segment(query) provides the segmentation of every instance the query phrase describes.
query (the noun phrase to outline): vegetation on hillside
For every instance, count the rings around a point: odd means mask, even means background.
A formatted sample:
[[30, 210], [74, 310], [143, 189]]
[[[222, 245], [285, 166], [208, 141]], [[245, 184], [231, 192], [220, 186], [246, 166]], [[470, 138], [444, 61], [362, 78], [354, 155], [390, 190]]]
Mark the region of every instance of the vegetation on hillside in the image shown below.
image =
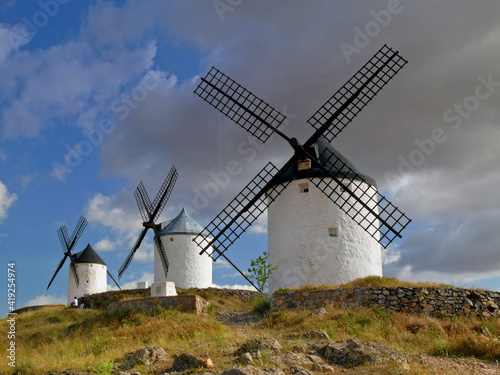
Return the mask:
[[[214, 306], [207, 316], [202, 317], [189, 313], [181, 313], [157, 308], [153, 315], [134, 313], [111, 316], [101, 309], [71, 309], [60, 306], [50, 306], [18, 315], [16, 325], [16, 343], [17, 369], [20, 373], [33, 375], [66, 370], [94, 371], [100, 368], [112, 368], [112, 362], [119, 361], [124, 355], [149, 345], [160, 346], [168, 352], [172, 361], [175, 356], [185, 352], [202, 357], [209, 354], [219, 373], [235, 366], [232, 354], [225, 349], [238, 347], [248, 339], [258, 337], [274, 337], [280, 340], [286, 350], [305, 340], [300, 338], [289, 341], [285, 339], [288, 335], [311, 330], [324, 329], [333, 341], [351, 338], [387, 345], [393, 349], [406, 354], [459, 357], [471, 357], [484, 360], [500, 360], [500, 320], [493, 318], [485, 319], [459, 316], [443, 319], [389, 312], [382, 308], [348, 308], [328, 307], [323, 315], [314, 314], [309, 310], [290, 310], [273, 313], [266, 313], [261, 324], [238, 327], [224, 325], [217, 320], [216, 308], [243, 309], [253, 310], [252, 302], [243, 302], [234, 297], [223, 297], [216, 293], [205, 292], [205, 296]], [[409, 374], [434, 373], [423, 364], [415, 361]], [[360, 373], [397, 373], [388, 365], [376, 369], [359, 369]], [[11, 374], [15, 373], [4, 360], [0, 364], [0, 373]], [[0, 323], [0, 329], [5, 333], [9, 323], [4, 318]], [[138, 367], [134, 370], [148, 375], [147, 369]], [[272, 367], [272, 363], [264, 357], [264, 367]], [[5, 353], [7, 344], [5, 339], [0, 348]], [[172, 363], [168, 363], [160, 371], [166, 371]]]

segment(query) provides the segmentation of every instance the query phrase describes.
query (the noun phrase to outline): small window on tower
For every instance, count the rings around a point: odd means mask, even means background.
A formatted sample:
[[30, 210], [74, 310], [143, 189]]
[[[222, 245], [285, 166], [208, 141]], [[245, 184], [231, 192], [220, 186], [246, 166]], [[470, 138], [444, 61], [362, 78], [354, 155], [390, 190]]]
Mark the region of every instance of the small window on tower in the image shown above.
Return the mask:
[[173, 237], [170, 237], [170, 238], [171, 243], [174, 239]]
[[90, 283], [89, 282], [89, 280], [86, 280], [86, 284]]
[[336, 227], [332, 227], [328, 228], [329, 237], [338, 237], [338, 228]]
[[299, 189], [300, 193], [308, 193], [309, 191], [309, 187], [308, 183], [300, 183], [299, 185]]

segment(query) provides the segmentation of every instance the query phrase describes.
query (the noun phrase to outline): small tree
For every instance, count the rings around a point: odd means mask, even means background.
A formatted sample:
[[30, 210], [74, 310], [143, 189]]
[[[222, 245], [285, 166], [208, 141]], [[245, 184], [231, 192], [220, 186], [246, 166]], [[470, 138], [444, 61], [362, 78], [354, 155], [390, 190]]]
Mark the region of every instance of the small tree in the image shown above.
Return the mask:
[[278, 266], [272, 267], [268, 264], [268, 252], [264, 250], [263, 255], [251, 261], [251, 268], [248, 269], [248, 277], [255, 282], [258, 288], [262, 291], [268, 290], [269, 282], [269, 278], [273, 272], [277, 270]]

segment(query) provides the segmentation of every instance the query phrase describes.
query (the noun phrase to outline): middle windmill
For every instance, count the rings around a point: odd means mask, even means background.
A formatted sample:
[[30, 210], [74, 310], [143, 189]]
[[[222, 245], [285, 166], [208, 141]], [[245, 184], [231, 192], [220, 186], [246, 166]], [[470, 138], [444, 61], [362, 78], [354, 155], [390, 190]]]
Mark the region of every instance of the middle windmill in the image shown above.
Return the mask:
[[159, 295], [165, 292], [161, 287], [166, 287], [165, 282], [173, 282], [177, 286], [183, 288], [212, 286], [212, 261], [210, 257], [200, 257], [197, 253], [201, 250], [192, 239], [204, 229], [190, 217], [184, 208], [174, 219], [160, 223], [156, 223], [172, 192], [178, 176], [175, 166], [173, 166], [161, 186], [152, 203], [142, 181], [139, 184], [134, 194], [143, 222], [144, 227], [122, 266], [120, 267], [118, 275], [120, 279], [128, 267], [146, 235], [148, 230], [152, 229], [154, 233], [154, 284], [152, 288], [160, 288], [157, 292], [152, 289], [152, 294]]
[[[270, 264], [279, 268], [271, 277], [270, 291], [284, 287], [299, 287], [306, 284], [342, 283], [359, 277], [382, 274], [380, 245], [386, 247], [396, 238], [401, 238], [401, 233], [411, 220], [377, 191], [375, 181], [362, 173], [329, 144], [398, 72], [407, 62], [400, 54], [387, 46], [383, 46], [354, 76], [331, 97], [308, 121], [316, 130], [303, 145], [295, 138], [290, 138], [278, 129], [286, 117], [214, 67], [196, 88], [195, 93], [264, 143], [274, 132], [286, 140], [294, 150], [294, 154], [280, 170], [269, 162], [259, 173], [226, 207], [205, 229], [213, 239], [202, 252], [212, 246], [219, 251], [211, 254], [215, 260], [229, 248], [254, 221], [268, 208], [268, 248]], [[201, 245], [204, 239], [200, 236], [195, 240]]]

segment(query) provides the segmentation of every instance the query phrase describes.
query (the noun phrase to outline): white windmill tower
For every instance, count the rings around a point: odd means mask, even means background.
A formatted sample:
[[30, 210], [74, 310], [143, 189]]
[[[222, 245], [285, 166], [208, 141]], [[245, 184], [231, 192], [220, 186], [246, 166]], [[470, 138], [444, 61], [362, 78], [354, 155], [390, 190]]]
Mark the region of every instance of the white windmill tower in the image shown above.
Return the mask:
[[75, 296], [79, 298], [85, 295], [90, 295], [107, 291], [107, 266], [106, 264], [89, 244], [84, 250], [74, 255], [75, 266], [78, 277], [79, 283], [76, 283], [76, 279], [70, 270], [68, 277], [68, 288], [67, 301], [68, 305], [72, 302]]
[[87, 220], [81, 216], [70, 238], [65, 225], [58, 229], [57, 233], [64, 253], [64, 256], [49, 283], [46, 290], [49, 289], [57, 274], [64, 264], [68, 257], [70, 260], [70, 268], [68, 278], [67, 304], [70, 305], [75, 297], [79, 298], [87, 294], [93, 294], [107, 291], [107, 275], [109, 275], [116, 285], [121, 289], [115, 280], [109, 272], [105, 263], [89, 244], [83, 251], [75, 254], [71, 253], [87, 225]]
[[212, 286], [212, 259], [207, 256], [200, 257], [199, 253], [203, 250], [193, 241], [194, 237], [202, 232], [203, 228], [192, 219], [184, 208], [177, 217], [172, 220], [157, 224], [156, 223], [171, 194], [178, 175], [176, 168], [173, 166], [152, 203], [142, 182], [141, 181], [134, 194], [143, 220], [143, 229], [125, 261], [119, 270], [119, 279], [123, 275], [149, 229], [153, 229], [155, 250], [154, 255], [154, 283], [151, 287], [152, 296], [176, 295], [175, 286], [183, 288], [196, 287], [202, 288]]
[[200, 256], [199, 254], [203, 249], [193, 240], [198, 234], [202, 233], [203, 229], [197, 222], [188, 215], [187, 211], [183, 208], [179, 214], [174, 219], [161, 223], [161, 229], [159, 235], [169, 262], [169, 271], [167, 277], [165, 277], [158, 251], [155, 245], [154, 278], [155, 283], [164, 281], [173, 282], [180, 288], [204, 288], [212, 286], [212, 259], [207, 255]]
[[[224, 74], [213, 67], [196, 88], [195, 93], [264, 143], [275, 132], [292, 146], [294, 154], [280, 170], [269, 162], [258, 174], [204, 230], [212, 239], [205, 249], [211, 245], [218, 251], [211, 254], [215, 260], [268, 208], [268, 242], [269, 263], [279, 268], [271, 275], [270, 292], [283, 287], [295, 287], [304, 285], [343, 282], [370, 275], [381, 275], [381, 250], [378, 244], [387, 247], [411, 221], [399, 209], [378, 193], [373, 179], [361, 173], [329, 144], [407, 62], [398, 52], [384, 45], [353, 77], [330, 98], [308, 121], [316, 130], [311, 137], [301, 145], [296, 138], [290, 138], [277, 129], [286, 117]], [[194, 240], [202, 244], [203, 236]]]
[[[269, 288], [271, 293], [276, 289], [285, 287], [292, 288], [307, 285], [339, 284], [361, 277], [371, 275], [382, 276], [381, 247], [379, 243], [378, 218], [358, 204], [355, 199], [350, 197], [346, 190], [357, 190], [365, 192], [366, 196], [377, 196], [376, 183], [372, 178], [360, 172], [322, 137], [312, 147], [312, 151], [320, 155], [332, 154], [331, 159], [324, 162], [335, 166], [329, 170], [330, 174], [339, 179], [344, 184], [335, 186], [336, 191], [331, 191], [326, 194], [319, 185], [331, 185], [331, 179], [322, 169], [307, 162], [292, 164], [275, 186], [282, 185], [278, 189], [283, 191], [268, 208], [268, 234], [269, 264], [279, 266], [271, 275]], [[366, 220], [373, 221], [373, 225], [366, 229], [357, 224], [351, 217], [328, 197], [328, 193], [345, 200], [347, 205], [352, 205], [349, 209], [358, 212], [365, 210]], [[378, 214], [376, 200], [364, 199], [368, 207]]]

